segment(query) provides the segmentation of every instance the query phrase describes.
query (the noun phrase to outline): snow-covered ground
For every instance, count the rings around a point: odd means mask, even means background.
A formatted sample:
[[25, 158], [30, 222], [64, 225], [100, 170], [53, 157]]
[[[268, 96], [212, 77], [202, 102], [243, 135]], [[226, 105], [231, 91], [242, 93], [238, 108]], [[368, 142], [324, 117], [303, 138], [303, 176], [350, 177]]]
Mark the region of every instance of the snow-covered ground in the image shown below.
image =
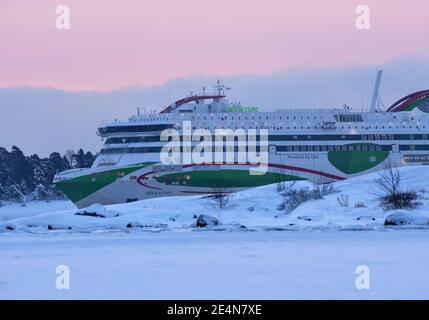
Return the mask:
[[[285, 210], [279, 210], [284, 199], [276, 190], [276, 185], [264, 186], [233, 194], [226, 208], [221, 210], [213, 199], [201, 196], [157, 198], [126, 204], [103, 206], [97, 206], [90, 211], [97, 211], [106, 218], [77, 215], [78, 210], [69, 202], [60, 202], [28, 204], [27, 208], [21, 208], [17, 205], [0, 207], [0, 232], [8, 227], [15, 229], [14, 232], [27, 232], [42, 233], [47, 232], [49, 225], [52, 232], [76, 232], [100, 230], [126, 230], [129, 224], [151, 230], [185, 230], [191, 228], [199, 214], [208, 214], [217, 218], [221, 223], [218, 229], [235, 229], [243, 226], [253, 229], [279, 228], [295, 230], [310, 229], [373, 229], [384, 228], [385, 218], [392, 215], [402, 218], [411, 227], [429, 227], [429, 166], [400, 168], [403, 188], [413, 189], [419, 193], [421, 205], [411, 210], [403, 210], [385, 211], [380, 207], [377, 195], [378, 191], [374, 183], [377, 173], [362, 176], [333, 184], [337, 192], [327, 195], [322, 199], [304, 202], [291, 213], [285, 214]], [[349, 202], [348, 206], [341, 206], [336, 198], [346, 196]], [[299, 182], [293, 188], [311, 188], [311, 183]], [[361, 206], [355, 207], [359, 201]]]
[[19, 218], [26, 217], [30, 217], [49, 212], [60, 212], [66, 210], [74, 210], [76, 207], [72, 202], [68, 201], [56, 200], [47, 202], [45, 201], [39, 201], [31, 202], [24, 206], [16, 203], [9, 204], [5, 203], [4, 206], [0, 207], [0, 224], [4, 221], [13, 220]]
[[[64, 299], [72, 298], [165, 299], [327, 299], [371, 299], [375, 298], [398, 299], [412, 298], [429, 299], [429, 266], [428, 235], [425, 230], [389, 230], [385, 231], [306, 231], [294, 232], [282, 231], [224, 232], [213, 231], [205, 232], [148, 232], [38, 235], [15, 235], [11, 233], [2, 235], [0, 242], [0, 298], [41, 298]], [[57, 290], [55, 284], [57, 275], [55, 271], [58, 265], [67, 265], [70, 271], [70, 290]], [[370, 290], [358, 290], [355, 285], [356, 277], [355, 270], [358, 265], [366, 265], [369, 269]]]
[[[226, 208], [220, 210], [214, 200], [200, 196], [153, 199], [126, 204], [94, 207], [86, 210], [104, 217], [84, 216], [71, 202], [62, 201], [31, 203], [23, 208], [17, 205], [7, 205], [0, 208], [0, 298], [106, 298], [193, 299], [218, 298], [222, 299], [345, 298], [429, 298], [429, 199], [429, 167], [401, 168], [402, 185], [419, 193], [420, 206], [411, 210], [383, 211], [376, 196], [377, 191], [374, 182], [377, 174], [366, 175], [334, 184], [337, 191], [319, 200], [306, 201], [289, 214], [280, 209], [283, 199], [278, 193], [274, 184], [233, 194]], [[71, 290], [59, 290], [55, 289], [56, 265], [68, 265], [71, 273]], [[357, 265], [366, 265], [370, 268], [371, 290], [357, 290], [355, 286]], [[221, 222], [217, 227], [195, 228], [196, 217], [203, 214], [215, 217]], [[406, 224], [402, 226], [384, 226], [385, 219], [392, 215]], [[341, 206], [336, 199], [342, 195], [348, 197], [349, 206]], [[312, 187], [307, 182], [299, 182], [293, 188]]]

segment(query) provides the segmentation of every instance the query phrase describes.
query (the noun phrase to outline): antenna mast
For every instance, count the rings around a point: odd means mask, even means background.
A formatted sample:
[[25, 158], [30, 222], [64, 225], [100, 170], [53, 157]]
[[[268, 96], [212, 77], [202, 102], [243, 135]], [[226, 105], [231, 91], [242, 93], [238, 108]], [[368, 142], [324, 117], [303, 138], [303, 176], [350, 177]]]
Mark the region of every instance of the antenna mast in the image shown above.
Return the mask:
[[215, 86], [214, 85], [215, 93], [220, 96], [221, 95], [223, 95], [225, 88], [225, 87], [218, 79], [217, 82]]
[[377, 101], [379, 97], [379, 90], [382, 76], [383, 70], [379, 70], [377, 73], [377, 75], [373, 93], [369, 112], [371, 113], [375, 113], [376, 111], [376, 107]]

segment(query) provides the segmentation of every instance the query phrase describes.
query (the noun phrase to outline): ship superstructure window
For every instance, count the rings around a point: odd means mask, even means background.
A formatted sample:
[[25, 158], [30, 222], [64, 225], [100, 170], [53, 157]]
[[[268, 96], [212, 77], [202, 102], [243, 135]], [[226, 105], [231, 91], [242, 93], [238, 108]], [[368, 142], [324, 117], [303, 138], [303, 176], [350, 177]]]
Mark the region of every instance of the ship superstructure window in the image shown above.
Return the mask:
[[103, 127], [98, 129], [101, 135], [102, 134], [114, 133], [129, 132], [135, 132], [156, 131], [161, 131], [169, 128], [173, 128], [173, 125], [169, 124], [160, 124], [158, 125], [144, 125], [122, 126], [113, 126]]
[[429, 161], [429, 156], [425, 155], [404, 155], [404, 162], [425, 162]]
[[109, 138], [107, 139], [105, 144], [125, 144], [132, 143], [151, 142], [156, 142], [160, 141], [160, 137], [158, 136], [146, 136], [142, 137], [119, 137]]
[[362, 116], [358, 114], [357, 115], [353, 114], [339, 114], [335, 115], [334, 116], [336, 121], [339, 122], [363, 122]]

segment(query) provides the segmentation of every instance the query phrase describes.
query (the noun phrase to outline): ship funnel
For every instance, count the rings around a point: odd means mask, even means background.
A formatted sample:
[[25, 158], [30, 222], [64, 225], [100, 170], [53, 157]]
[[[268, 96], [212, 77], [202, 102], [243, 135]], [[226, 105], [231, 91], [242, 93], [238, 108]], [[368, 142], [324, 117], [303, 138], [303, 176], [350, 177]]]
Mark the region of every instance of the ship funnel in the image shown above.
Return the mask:
[[377, 73], [377, 75], [373, 93], [369, 112], [375, 113], [376, 112], [376, 108], [377, 100], [379, 96], [379, 90], [382, 76], [383, 70], [379, 70]]

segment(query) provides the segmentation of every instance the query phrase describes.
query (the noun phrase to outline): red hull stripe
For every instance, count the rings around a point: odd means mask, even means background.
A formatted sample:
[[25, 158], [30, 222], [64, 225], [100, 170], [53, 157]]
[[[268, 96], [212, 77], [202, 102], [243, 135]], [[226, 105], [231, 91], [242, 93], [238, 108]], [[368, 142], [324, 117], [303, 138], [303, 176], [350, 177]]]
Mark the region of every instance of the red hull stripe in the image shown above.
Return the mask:
[[141, 181], [149, 175], [156, 172], [152, 171], [147, 173], [146, 173], [142, 175], [137, 178], [137, 182], [141, 185], [146, 187], [149, 188], [160, 190], [162, 189], [162, 188], [150, 186], [147, 185], [143, 182]]

